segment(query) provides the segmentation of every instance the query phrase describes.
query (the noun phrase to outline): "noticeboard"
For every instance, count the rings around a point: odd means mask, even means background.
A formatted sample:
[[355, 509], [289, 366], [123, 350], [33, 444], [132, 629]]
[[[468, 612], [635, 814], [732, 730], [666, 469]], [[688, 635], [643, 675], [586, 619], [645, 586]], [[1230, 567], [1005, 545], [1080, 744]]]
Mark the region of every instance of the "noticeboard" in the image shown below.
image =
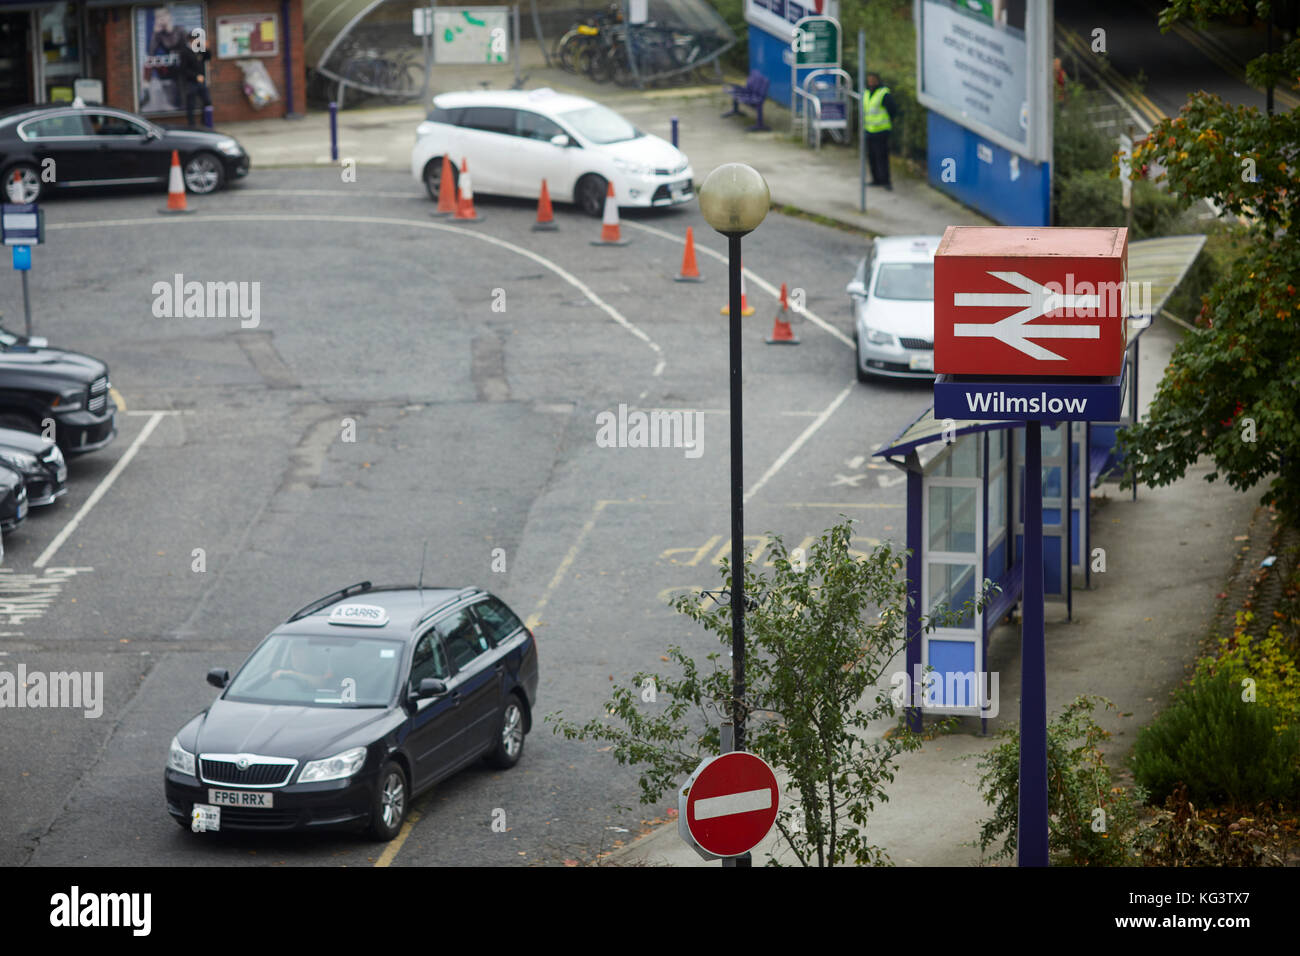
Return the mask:
[[217, 17], [217, 59], [227, 59], [253, 57], [273, 57], [278, 55], [278, 16], [273, 13]]
[[505, 63], [510, 58], [508, 19], [508, 7], [436, 7], [434, 11], [433, 31], [434, 43], [434, 62], [440, 64], [482, 64]]
[[841, 28], [838, 21], [828, 16], [804, 17], [794, 24], [792, 35], [792, 48], [794, 52], [796, 67], [839, 67], [841, 54]]

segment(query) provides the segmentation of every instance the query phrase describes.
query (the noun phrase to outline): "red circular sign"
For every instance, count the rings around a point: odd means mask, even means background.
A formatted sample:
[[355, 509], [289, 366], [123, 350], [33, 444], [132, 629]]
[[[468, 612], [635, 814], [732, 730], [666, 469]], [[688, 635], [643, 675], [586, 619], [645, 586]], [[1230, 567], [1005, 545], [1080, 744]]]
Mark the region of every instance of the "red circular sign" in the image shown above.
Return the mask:
[[755, 755], [744, 752], [733, 752], [714, 758], [699, 770], [688, 795], [686, 821], [692, 837], [704, 850], [721, 857], [737, 856], [751, 850], [768, 834], [776, 818], [779, 800], [779, 790], [775, 774], [767, 763]]

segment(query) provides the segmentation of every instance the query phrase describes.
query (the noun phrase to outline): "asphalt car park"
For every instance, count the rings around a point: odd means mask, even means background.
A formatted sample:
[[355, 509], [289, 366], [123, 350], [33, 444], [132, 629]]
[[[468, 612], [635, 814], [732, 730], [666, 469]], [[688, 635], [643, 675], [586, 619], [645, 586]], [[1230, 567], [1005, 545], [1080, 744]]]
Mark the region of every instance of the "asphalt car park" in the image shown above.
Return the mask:
[[[667, 810], [637, 805], [636, 773], [594, 747], [553, 736], [543, 717], [597, 718], [614, 680], [657, 666], [669, 642], [711, 651], [706, 637], [665, 604], [675, 592], [718, 585], [716, 565], [729, 540], [725, 288], [724, 245], [691, 206], [623, 215], [624, 247], [592, 248], [600, 224], [573, 210], [557, 208], [558, 232], [533, 234], [534, 205], [523, 200], [478, 199], [481, 223], [432, 220], [426, 193], [406, 172], [362, 169], [353, 184], [331, 169], [266, 171], [219, 195], [192, 200], [193, 216], [159, 218], [156, 195], [57, 198], [46, 204], [47, 238], [31, 272], [36, 334], [106, 361], [121, 402], [118, 437], [100, 452], [71, 460], [67, 493], [7, 536], [0, 574], [0, 668], [102, 674], [101, 717], [66, 709], [0, 711], [8, 732], [0, 735], [0, 855], [5, 863], [199, 865], [529, 864], [592, 859]], [[235, 671], [259, 642], [298, 607], [352, 581], [414, 582], [423, 557], [426, 587], [481, 587], [501, 597], [536, 634], [540, 671], [534, 724], [521, 762], [507, 772], [477, 761], [412, 802], [408, 827], [384, 847], [353, 834], [182, 833], [167, 814], [163, 773], [172, 736], [220, 693], [203, 678], [213, 667]], [[745, 321], [747, 531], [758, 549], [771, 531], [796, 547], [846, 513], [858, 520], [856, 547], [904, 533], [902, 479], [868, 457], [930, 403], [924, 382], [856, 383], [851, 318], [843, 289], [866, 249], [861, 236], [774, 214], [744, 243], [754, 317]], [[621, 410], [700, 414], [699, 448], [600, 447], [596, 415]], [[155, 304], [178, 281], [248, 284], [244, 310], [186, 316]], [[808, 308], [794, 320], [800, 347], [765, 347], [783, 281]], [[704, 283], [675, 284], [686, 226], [694, 226]], [[0, 310], [20, 310], [15, 281], [0, 284]]]

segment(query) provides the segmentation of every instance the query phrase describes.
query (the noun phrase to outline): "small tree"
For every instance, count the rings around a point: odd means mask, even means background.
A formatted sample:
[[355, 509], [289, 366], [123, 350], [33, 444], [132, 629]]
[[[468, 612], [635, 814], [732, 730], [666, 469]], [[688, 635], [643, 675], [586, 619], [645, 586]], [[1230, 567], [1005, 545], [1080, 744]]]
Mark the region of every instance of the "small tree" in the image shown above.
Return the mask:
[[[771, 575], [762, 575], [746, 562], [746, 591], [758, 604], [746, 612], [746, 749], [788, 774], [799, 801], [784, 805], [775, 821], [781, 841], [801, 865], [886, 864], [889, 857], [866, 838], [867, 817], [877, 802], [888, 800], [883, 785], [893, 780], [899, 753], [920, 747], [920, 738], [899, 725], [897, 732], [875, 740], [867, 733], [871, 722], [897, 715], [891, 689], [878, 687], [884, 669], [905, 643], [906, 584], [899, 574], [906, 554], [885, 543], [861, 560], [850, 554], [850, 519], [825, 532], [805, 555], [790, 555], [779, 536], [771, 543]], [[593, 719], [579, 726], [554, 713], [547, 718], [565, 738], [607, 742], [619, 763], [640, 765], [641, 803], [655, 803], [706, 756], [719, 751], [719, 731], [709, 705], [729, 715], [733, 703], [730, 660], [717, 650], [707, 655], [704, 667], [675, 645], [667, 653], [680, 670], [679, 679], [637, 672], [631, 684], [615, 688], [605, 710], [615, 720]], [[729, 603], [688, 596], [674, 602], [675, 608], [704, 626], [729, 650], [732, 641]], [[649, 687], [665, 703], [647, 707]], [[724, 587], [731, 587], [730, 567], [722, 565]]]
[[[1133, 838], [1137, 819], [1136, 806], [1144, 795], [1112, 785], [1112, 776], [1098, 745], [1110, 735], [1090, 716], [1097, 702], [1109, 709], [1114, 706], [1104, 698], [1079, 696], [1047, 727], [1049, 824], [1049, 850], [1058, 864], [1119, 866], [1134, 864]], [[1017, 848], [1020, 737], [1018, 726], [999, 731], [1002, 742], [978, 760], [980, 788], [986, 802], [993, 807], [993, 815], [982, 823], [978, 844], [982, 853], [1001, 840], [1001, 845], [992, 855], [993, 859], [1012, 857]]]

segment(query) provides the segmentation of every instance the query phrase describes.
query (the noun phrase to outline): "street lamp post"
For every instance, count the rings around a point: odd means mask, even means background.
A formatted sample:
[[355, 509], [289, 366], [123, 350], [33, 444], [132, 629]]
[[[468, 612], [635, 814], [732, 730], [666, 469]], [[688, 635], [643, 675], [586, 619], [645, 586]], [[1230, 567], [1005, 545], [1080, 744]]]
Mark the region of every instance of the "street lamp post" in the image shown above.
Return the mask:
[[[745, 729], [742, 701], [745, 694], [744, 600], [743, 485], [743, 441], [741, 355], [741, 239], [760, 225], [770, 207], [770, 191], [763, 177], [749, 165], [731, 162], [716, 168], [698, 189], [701, 212], [712, 227], [728, 239], [730, 392], [731, 517], [732, 521], [731, 595], [733, 680], [733, 751], [743, 750]], [[725, 860], [723, 865], [749, 865], [747, 853], [744, 862]]]

